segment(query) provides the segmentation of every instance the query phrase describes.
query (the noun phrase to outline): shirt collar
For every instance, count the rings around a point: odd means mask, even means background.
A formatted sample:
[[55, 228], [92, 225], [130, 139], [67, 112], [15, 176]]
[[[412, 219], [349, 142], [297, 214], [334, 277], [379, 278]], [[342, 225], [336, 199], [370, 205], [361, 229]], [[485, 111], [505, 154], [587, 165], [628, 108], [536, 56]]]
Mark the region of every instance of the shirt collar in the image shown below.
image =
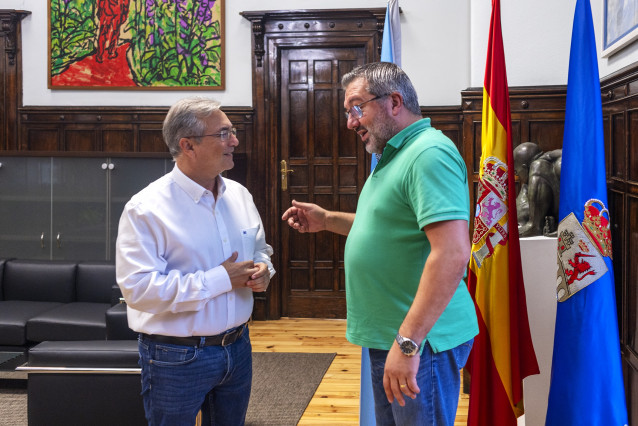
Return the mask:
[[[171, 173], [172, 178], [175, 182], [195, 203], [199, 203], [200, 199], [205, 196], [207, 192], [211, 192], [197, 183], [184, 174], [179, 168], [176, 163]], [[226, 186], [224, 180], [221, 175], [217, 181], [218, 199], [225, 192]]]
[[383, 153], [375, 170], [379, 169], [389, 162], [397, 152], [410, 142], [415, 135], [431, 127], [431, 122], [430, 118], [423, 118], [413, 123], [405, 128], [395, 135], [389, 140], [384, 148]]

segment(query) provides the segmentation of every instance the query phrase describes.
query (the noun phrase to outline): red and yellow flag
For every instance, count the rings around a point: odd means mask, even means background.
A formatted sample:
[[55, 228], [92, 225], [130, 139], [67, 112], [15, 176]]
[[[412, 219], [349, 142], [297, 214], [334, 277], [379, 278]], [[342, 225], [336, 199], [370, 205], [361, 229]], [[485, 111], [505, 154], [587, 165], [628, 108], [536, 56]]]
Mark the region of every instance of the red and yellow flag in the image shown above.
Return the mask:
[[517, 220], [510, 106], [500, 19], [500, 1], [493, 0], [483, 97], [482, 122], [482, 152], [468, 285], [476, 306], [480, 332], [475, 341], [471, 356], [466, 367], [471, 375], [468, 425], [500, 426], [517, 424], [517, 417], [523, 414], [523, 378], [539, 372], [530, 334], [521, 264]]

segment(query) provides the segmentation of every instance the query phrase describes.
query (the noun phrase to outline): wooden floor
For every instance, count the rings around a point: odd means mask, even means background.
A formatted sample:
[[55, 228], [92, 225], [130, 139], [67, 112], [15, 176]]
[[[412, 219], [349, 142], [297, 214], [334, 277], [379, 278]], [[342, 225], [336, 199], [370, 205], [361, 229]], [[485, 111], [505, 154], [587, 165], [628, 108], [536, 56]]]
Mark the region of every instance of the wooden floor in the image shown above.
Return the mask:
[[[293, 352], [316, 353], [333, 353], [337, 354], [300, 421], [299, 425], [359, 425], [360, 366], [361, 347], [350, 344], [345, 338], [346, 320], [312, 319], [283, 319], [274, 321], [253, 321], [250, 326], [251, 340], [254, 352]], [[469, 399], [467, 395], [461, 393], [455, 426], [466, 425], [467, 413]]]

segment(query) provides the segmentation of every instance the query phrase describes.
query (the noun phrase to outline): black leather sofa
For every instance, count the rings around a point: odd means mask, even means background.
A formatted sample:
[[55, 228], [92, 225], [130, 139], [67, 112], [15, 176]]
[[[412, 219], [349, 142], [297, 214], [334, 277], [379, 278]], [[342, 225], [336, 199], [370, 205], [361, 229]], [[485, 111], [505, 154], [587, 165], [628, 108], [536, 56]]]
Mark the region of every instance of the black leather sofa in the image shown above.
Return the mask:
[[30, 426], [58, 424], [71, 425], [141, 425], [146, 424], [141, 396], [140, 371], [138, 364], [137, 335], [128, 328], [125, 303], [120, 303], [121, 293], [116, 282], [114, 264], [103, 262], [83, 262], [0, 259], [0, 351], [21, 349], [28, 352], [26, 364], [19, 366], [16, 370], [28, 373], [28, 422]]
[[135, 335], [127, 326], [124, 306], [117, 306], [121, 295], [116, 282], [114, 264], [103, 262], [80, 262], [25, 260], [0, 260], [0, 347], [21, 347], [28, 348], [39, 342], [50, 341], [72, 341], [105, 340], [109, 334], [112, 339], [136, 339]]

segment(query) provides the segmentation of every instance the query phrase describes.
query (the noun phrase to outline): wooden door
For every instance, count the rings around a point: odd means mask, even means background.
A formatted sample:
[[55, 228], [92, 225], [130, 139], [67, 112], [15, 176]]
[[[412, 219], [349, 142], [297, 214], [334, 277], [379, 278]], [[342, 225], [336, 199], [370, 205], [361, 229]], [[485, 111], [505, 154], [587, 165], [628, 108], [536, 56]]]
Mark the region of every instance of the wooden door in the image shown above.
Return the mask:
[[[282, 50], [280, 64], [281, 76], [279, 113], [280, 123], [279, 154], [293, 172], [287, 175], [287, 189], [282, 188], [283, 176], [279, 182], [281, 211], [285, 211], [293, 200], [313, 202], [327, 209], [352, 212], [356, 209], [357, 199], [368, 172], [369, 157], [354, 132], [347, 129], [343, 106], [344, 93], [340, 83], [341, 77], [357, 65], [365, 63], [365, 47], [337, 47], [333, 48], [290, 48]], [[300, 234], [283, 225], [280, 229], [281, 266], [279, 277], [282, 288], [282, 315], [292, 317], [345, 318], [345, 282], [343, 256], [346, 237], [326, 232], [311, 234]]]

